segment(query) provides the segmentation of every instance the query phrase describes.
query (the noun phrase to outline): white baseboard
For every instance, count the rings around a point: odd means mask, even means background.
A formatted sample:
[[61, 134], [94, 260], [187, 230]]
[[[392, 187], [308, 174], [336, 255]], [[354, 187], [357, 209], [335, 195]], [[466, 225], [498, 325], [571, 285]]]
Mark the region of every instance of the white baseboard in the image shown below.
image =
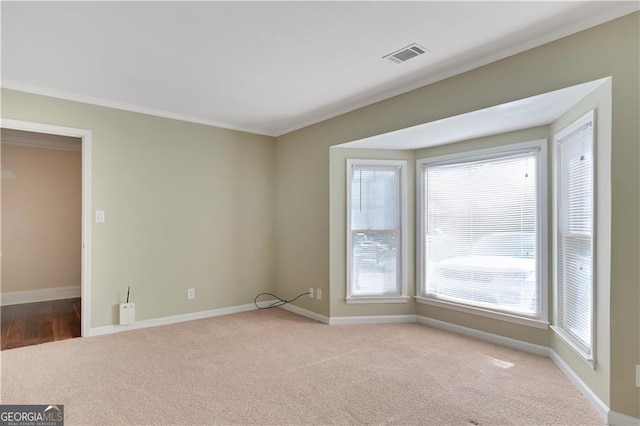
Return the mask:
[[0, 296], [0, 306], [39, 302], [80, 297], [81, 297], [81, 286], [70, 286], [68, 287], [63, 287], [26, 291], [22, 291], [2, 293]]
[[549, 357], [558, 368], [571, 382], [582, 394], [602, 419], [609, 424], [614, 424], [608, 420], [609, 408], [573, 370], [569, 366], [553, 349], [549, 348]]
[[362, 324], [385, 323], [411, 323], [416, 322], [416, 315], [374, 316], [360, 316], [338, 317], [330, 317], [307, 310], [291, 304], [285, 304], [280, 307], [284, 309], [297, 314], [317, 321], [325, 324], [334, 325], [347, 325]]
[[88, 336], [95, 336], [120, 332], [144, 328], [177, 323], [236, 313], [244, 312], [257, 309], [252, 302], [251, 304], [242, 305], [184, 314], [177, 315], [166, 317], [138, 321], [128, 325], [111, 325], [91, 328]]
[[329, 317], [328, 317], [299, 307], [291, 304], [285, 304], [280, 307], [286, 310], [297, 314], [314, 320], [326, 324], [330, 324]]
[[416, 316], [417, 322], [425, 325], [463, 335], [476, 338], [480, 340], [486, 341], [500, 345], [505, 346], [542, 356], [549, 357], [550, 348], [498, 335], [437, 320], [422, 316]]
[[338, 317], [332, 317], [328, 320], [330, 325], [345, 325], [364, 324], [387, 323], [416, 323], [416, 315], [382, 315], [380, 316], [360, 316]]
[[610, 410], [608, 417], [608, 424], [614, 426], [640, 426], [640, 419], [636, 418], [620, 413]]

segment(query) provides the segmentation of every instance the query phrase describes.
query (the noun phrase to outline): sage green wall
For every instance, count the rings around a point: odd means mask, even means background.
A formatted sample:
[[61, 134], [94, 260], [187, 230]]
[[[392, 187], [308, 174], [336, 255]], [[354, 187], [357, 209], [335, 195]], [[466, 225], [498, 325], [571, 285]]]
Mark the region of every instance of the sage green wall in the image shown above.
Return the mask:
[[[610, 390], [596, 389], [598, 394], [614, 411], [640, 418], [638, 403], [640, 394], [633, 383], [635, 365], [640, 359], [640, 332], [638, 322], [640, 235], [640, 165], [639, 91], [640, 73], [640, 13], [635, 13], [485, 66], [279, 137], [277, 141], [277, 275], [278, 291], [286, 295], [302, 293], [310, 286], [323, 288], [326, 296], [322, 301], [303, 301], [300, 306], [325, 315], [332, 312], [328, 300], [338, 300], [335, 295], [326, 295], [332, 280], [330, 264], [331, 241], [330, 236], [330, 147], [339, 144], [520, 99], [609, 76], [613, 77], [612, 88], [613, 127], [612, 137], [612, 220], [610, 328], [611, 378], [605, 386]], [[519, 338], [523, 332], [520, 327], [496, 324], [469, 316], [450, 313], [459, 324]], [[538, 336], [529, 340], [549, 344], [549, 337]], [[429, 315], [439, 315], [435, 308], [425, 308]], [[372, 306], [366, 314], [377, 315], [376, 307]]]
[[[276, 255], [277, 291], [280, 296], [289, 299], [308, 291], [308, 287], [319, 288], [323, 291], [323, 299], [302, 297], [294, 304], [328, 317], [330, 301], [328, 273], [329, 269], [328, 231], [329, 215], [329, 144], [321, 136], [315, 135], [313, 149], [309, 151], [309, 144], [295, 139], [288, 140], [287, 136], [279, 138], [277, 144], [276, 177], [277, 198], [276, 205], [277, 212], [276, 217], [277, 240]], [[305, 141], [305, 131], [295, 132]]]
[[[105, 210], [106, 223], [92, 225], [91, 327], [116, 324], [118, 319], [117, 304], [125, 300], [127, 287], [131, 284], [131, 298], [136, 304], [137, 321], [252, 303], [258, 291], [275, 291], [275, 138], [267, 137], [8, 90], [2, 90], [2, 114], [4, 118], [92, 130], [92, 209]], [[196, 300], [187, 300], [186, 294], [189, 287], [196, 288]]]

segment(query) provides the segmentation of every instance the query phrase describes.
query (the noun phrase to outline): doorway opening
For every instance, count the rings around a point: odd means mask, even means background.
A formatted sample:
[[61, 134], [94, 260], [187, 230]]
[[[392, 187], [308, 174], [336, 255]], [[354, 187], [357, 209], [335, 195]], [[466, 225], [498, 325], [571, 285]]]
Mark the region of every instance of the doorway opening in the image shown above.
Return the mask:
[[2, 140], [0, 155], [2, 166], [1, 194], [2, 222], [2, 269], [0, 285], [1, 295], [1, 350], [89, 335], [90, 325], [90, 155], [91, 131], [10, 120], [2, 120], [1, 130]]

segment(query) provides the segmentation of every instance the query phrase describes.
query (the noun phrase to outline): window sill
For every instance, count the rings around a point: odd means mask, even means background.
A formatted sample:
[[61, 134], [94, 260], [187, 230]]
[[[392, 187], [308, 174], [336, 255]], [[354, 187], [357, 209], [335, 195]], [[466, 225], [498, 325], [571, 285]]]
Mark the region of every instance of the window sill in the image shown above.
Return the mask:
[[364, 304], [377, 303], [381, 304], [384, 303], [405, 303], [409, 300], [409, 296], [352, 296], [346, 298], [346, 304]]
[[421, 296], [415, 296], [418, 303], [426, 304], [443, 308], [494, 319], [526, 326], [542, 329], [549, 329], [549, 322], [537, 319], [530, 318], [478, 308], [446, 301], [438, 300]]
[[592, 355], [588, 354], [582, 350], [579, 346], [575, 344], [567, 334], [560, 328], [556, 326], [552, 325], [550, 327], [558, 338], [570, 348], [583, 360], [593, 369], [595, 370], [596, 365], [596, 361], [593, 359]]

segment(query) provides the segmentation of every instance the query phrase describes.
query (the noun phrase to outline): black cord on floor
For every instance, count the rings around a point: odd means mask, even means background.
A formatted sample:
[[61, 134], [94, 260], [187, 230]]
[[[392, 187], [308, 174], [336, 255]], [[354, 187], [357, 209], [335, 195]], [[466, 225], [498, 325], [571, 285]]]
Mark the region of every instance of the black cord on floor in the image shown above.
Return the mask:
[[[286, 300], [279, 297], [271, 293], [261, 293], [256, 296], [254, 300], [254, 305], [259, 309], [268, 309], [278, 307], [288, 303], [290, 303], [303, 296], [310, 294], [311, 293], [307, 292], [301, 294], [290, 300]], [[277, 300], [266, 306], [258, 306], [258, 298], [264, 295], [268, 295], [273, 297], [277, 299]]]

